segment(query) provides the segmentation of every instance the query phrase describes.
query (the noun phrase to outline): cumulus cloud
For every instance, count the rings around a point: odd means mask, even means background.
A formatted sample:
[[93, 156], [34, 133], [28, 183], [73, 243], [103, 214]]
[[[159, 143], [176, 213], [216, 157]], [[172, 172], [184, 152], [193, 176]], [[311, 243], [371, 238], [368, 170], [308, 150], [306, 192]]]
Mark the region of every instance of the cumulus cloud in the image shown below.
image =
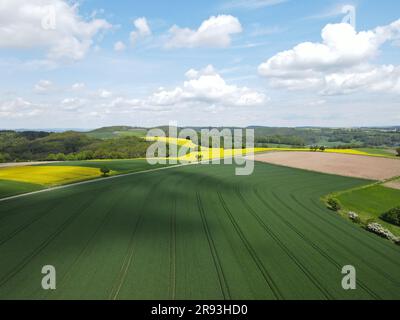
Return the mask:
[[220, 15], [216, 16], [213, 16], [203, 22], [197, 30], [193, 30], [188, 28], [181, 28], [175, 25], [169, 30], [169, 35], [166, 44], [166, 48], [184, 48], [207, 47], [224, 48], [229, 46], [232, 40], [231, 36], [242, 32], [242, 27], [238, 19], [230, 15]]
[[113, 96], [113, 93], [109, 91], [104, 89], [99, 89], [101, 90], [98, 90], [97, 94], [99, 98], [103, 98], [104, 99], [109, 98]]
[[134, 25], [136, 29], [130, 33], [130, 40], [132, 45], [136, 44], [136, 43], [138, 39], [147, 37], [151, 35], [152, 33], [146, 18], [144, 17], [140, 17], [142, 18], [139, 18], [134, 21]]
[[86, 20], [79, 15], [78, 5], [72, 5], [65, 1], [61, 0], [2, 0], [0, 14], [0, 48], [40, 48], [47, 51], [47, 57], [52, 60], [82, 60], [93, 45], [95, 36], [105, 30], [109, 29], [113, 26], [105, 20], [101, 19], [96, 19]]
[[170, 90], [161, 88], [148, 99], [148, 103], [152, 105], [165, 105], [165, 106], [191, 102], [196, 103], [215, 104], [225, 106], [252, 106], [261, 105], [267, 102], [267, 98], [264, 94], [250, 88], [227, 84], [225, 80], [216, 72], [212, 66], [208, 66], [202, 70], [197, 70], [191, 69], [186, 73], [187, 81], [184, 81], [183, 85]]
[[12, 100], [0, 102], [0, 117], [9, 118], [18, 118], [31, 117], [40, 114], [42, 111], [42, 106], [30, 102], [22, 98], [19, 97]]
[[45, 80], [40, 80], [34, 87], [34, 91], [38, 93], [46, 93], [50, 91], [53, 87], [53, 83], [51, 81]]
[[[150, 114], [153, 120], [162, 113], [178, 113], [182, 112], [190, 116], [194, 113], [200, 114], [209, 113], [218, 113], [231, 110], [236, 107], [238, 112], [245, 112], [246, 108], [264, 106], [269, 100], [264, 93], [250, 88], [227, 83], [211, 64], [203, 69], [190, 69], [185, 74], [185, 79], [181, 85], [171, 88], [161, 88], [142, 97], [131, 97], [118, 93], [109, 88], [101, 88], [91, 91], [87, 90], [79, 91], [86, 87], [83, 83], [77, 82], [71, 86], [57, 88], [57, 96], [52, 95], [46, 96], [46, 103], [31, 102], [23, 98], [10, 99], [6, 101], [0, 101], [0, 117], [3, 121], [36, 116], [51, 120], [68, 119], [72, 114], [77, 118], [110, 116], [121, 121], [125, 117], [134, 119], [138, 113], [145, 114]], [[40, 90], [45, 90], [52, 85], [50, 81], [42, 80], [35, 86]]]
[[325, 86], [322, 93], [328, 95], [343, 94], [356, 92], [361, 90], [371, 92], [383, 92], [400, 93], [400, 66], [387, 65], [379, 66], [365, 65], [367, 66], [362, 66], [350, 72], [332, 73], [325, 76]]
[[86, 104], [86, 100], [78, 98], [66, 98], [61, 101], [61, 106], [63, 110], [68, 111], [77, 111]]
[[71, 87], [72, 90], [77, 91], [83, 90], [85, 87], [85, 83], [80, 82], [78, 83], [74, 83]]
[[121, 52], [125, 50], [126, 49], [126, 45], [121, 41], [119, 41], [115, 43], [114, 46], [114, 51]]
[[[260, 74], [270, 79], [272, 85], [294, 89], [321, 88], [322, 92], [339, 93], [354, 91], [358, 89], [395, 90], [398, 86], [398, 68], [393, 66], [373, 66], [369, 62], [378, 55], [382, 45], [389, 41], [393, 41], [399, 38], [400, 32], [400, 19], [386, 26], [378, 27], [373, 30], [357, 32], [351, 25], [346, 23], [334, 24], [329, 24], [321, 31], [322, 42], [318, 43], [307, 42], [299, 44], [292, 49], [278, 53], [260, 65], [258, 69]], [[385, 83], [380, 83], [385, 79]]]

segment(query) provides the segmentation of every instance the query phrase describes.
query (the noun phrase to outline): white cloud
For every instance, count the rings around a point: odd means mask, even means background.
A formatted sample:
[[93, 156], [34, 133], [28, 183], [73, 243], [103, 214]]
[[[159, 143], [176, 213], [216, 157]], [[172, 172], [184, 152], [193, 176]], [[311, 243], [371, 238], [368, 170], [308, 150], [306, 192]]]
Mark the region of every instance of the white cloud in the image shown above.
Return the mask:
[[0, 117], [5, 118], [22, 118], [36, 116], [42, 112], [41, 106], [37, 104], [34, 104], [19, 97], [12, 100], [0, 102]]
[[371, 30], [357, 33], [351, 25], [346, 23], [334, 24], [328, 24], [322, 31], [322, 43], [307, 42], [299, 44], [292, 49], [278, 53], [259, 66], [259, 73], [268, 78], [273, 86], [284, 87], [292, 89], [320, 88], [322, 93], [343, 93], [356, 91], [360, 89], [373, 90], [397, 90], [399, 78], [398, 68], [393, 66], [372, 66], [369, 61], [378, 56], [382, 45], [387, 42], [396, 40], [400, 33], [400, 19], [388, 25]]
[[71, 86], [71, 89], [75, 91], [83, 90], [85, 87], [85, 83], [83, 83], [79, 82], [81, 83], [76, 83]]
[[98, 92], [98, 97], [105, 99], [112, 97], [113, 93], [104, 89], [100, 89]]
[[119, 109], [124, 108], [137, 108], [143, 106], [143, 101], [139, 99], [130, 99], [122, 97], [118, 97], [114, 99], [108, 104], [109, 107], [114, 109], [117, 108]]
[[[265, 94], [249, 88], [229, 84], [215, 71], [214, 67], [210, 65], [201, 70], [190, 69], [185, 75], [187, 79], [183, 84], [172, 89], [160, 88], [155, 92], [144, 98], [128, 98], [121, 96], [116, 96], [111, 92], [104, 89], [97, 90], [97, 97], [99, 97], [105, 102], [85, 103], [88, 105], [95, 105], [102, 110], [108, 110], [108, 112], [128, 113], [133, 110], [150, 111], [169, 111], [177, 108], [184, 109], [195, 107], [197, 108], [202, 107], [206, 108], [212, 105], [217, 108], [263, 106], [268, 100]], [[63, 104], [75, 104], [81, 100], [75, 99], [66, 99]]]
[[216, 72], [211, 65], [202, 70], [197, 70], [191, 69], [186, 74], [188, 80], [184, 82], [182, 86], [177, 87], [171, 90], [161, 88], [148, 99], [148, 104], [153, 105], [165, 105], [165, 106], [191, 102], [191, 103], [214, 104], [228, 107], [231, 106], [255, 106], [264, 104], [268, 100], [265, 94], [261, 93], [246, 87], [239, 87], [235, 85], [228, 85], [223, 78]]
[[2, 0], [0, 14], [0, 48], [18, 48], [22, 49], [31, 48], [40, 48], [47, 51], [47, 57], [52, 60], [79, 60], [83, 58], [92, 46], [94, 39], [97, 34], [112, 27], [106, 20], [100, 19], [94, 19], [87, 21], [80, 16], [78, 10], [78, 5], [72, 5], [65, 1], [61, 0]]
[[322, 93], [327, 95], [344, 94], [351, 93], [362, 90], [372, 92], [383, 92], [400, 93], [400, 67], [398, 66], [389, 65], [377, 66], [365, 65], [349, 72], [333, 73], [325, 76], [325, 86]]
[[118, 52], [121, 52], [125, 50], [126, 49], [126, 45], [121, 41], [119, 41], [115, 43], [114, 46], [114, 50]]
[[223, 5], [224, 8], [233, 9], [237, 8], [240, 9], [257, 9], [265, 7], [272, 6], [287, 2], [289, 0], [235, 0], [227, 2]]
[[34, 87], [34, 91], [38, 93], [46, 93], [50, 91], [53, 87], [53, 83], [51, 81], [45, 80], [40, 80]]
[[146, 18], [142, 17], [135, 20], [134, 23], [136, 30], [131, 32], [130, 35], [130, 40], [132, 45], [135, 45], [138, 39], [147, 37], [151, 35], [152, 33]]
[[87, 100], [76, 98], [66, 98], [61, 101], [61, 103], [62, 109], [66, 111], [76, 111], [78, 110], [85, 105], [86, 101]]
[[224, 48], [230, 46], [232, 40], [230, 36], [242, 32], [242, 27], [238, 19], [230, 15], [220, 15], [216, 16], [213, 16], [203, 22], [197, 30], [193, 30], [188, 28], [181, 28], [175, 25], [169, 30], [169, 36], [166, 43], [166, 48], [184, 48], [207, 47]]

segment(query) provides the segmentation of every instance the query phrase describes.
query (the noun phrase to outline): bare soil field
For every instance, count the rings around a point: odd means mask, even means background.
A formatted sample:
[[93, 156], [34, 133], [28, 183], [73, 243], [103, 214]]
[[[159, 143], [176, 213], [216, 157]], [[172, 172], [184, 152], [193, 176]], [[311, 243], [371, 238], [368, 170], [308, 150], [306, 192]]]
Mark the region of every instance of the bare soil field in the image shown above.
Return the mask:
[[400, 176], [400, 160], [384, 158], [364, 156], [341, 154], [314, 152], [275, 152], [255, 155], [255, 161], [259, 161], [279, 165], [338, 175], [375, 180], [383, 180], [398, 176]]
[[384, 184], [385, 186], [395, 189], [399, 189], [400, 191], [400, 180], [395, 180], [397, 181], [392, 181]]

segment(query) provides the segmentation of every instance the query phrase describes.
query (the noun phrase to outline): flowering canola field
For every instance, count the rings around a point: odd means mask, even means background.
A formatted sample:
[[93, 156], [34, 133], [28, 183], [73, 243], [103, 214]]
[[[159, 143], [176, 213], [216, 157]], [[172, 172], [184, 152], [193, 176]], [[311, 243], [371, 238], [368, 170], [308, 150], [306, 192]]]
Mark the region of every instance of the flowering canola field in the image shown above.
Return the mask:
[[0, 179], [37, 184], [47, 186], [51, 186], [75, 182], [99, 177], [100, 173], [98, 168], [77, 167], [71, 166], [26, 166], [22, 167], [16, 167], [0, 168]]

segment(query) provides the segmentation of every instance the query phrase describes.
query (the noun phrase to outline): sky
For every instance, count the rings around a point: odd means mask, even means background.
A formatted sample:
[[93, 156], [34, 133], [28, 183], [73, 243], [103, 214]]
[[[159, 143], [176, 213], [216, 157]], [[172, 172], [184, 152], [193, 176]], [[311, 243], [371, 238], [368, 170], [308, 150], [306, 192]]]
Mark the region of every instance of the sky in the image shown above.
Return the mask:
[[310, 0], [207, 0], [197, 1], [177, 0], [117, 1], [95, 0], [68, 1], [60, 0], [0, 0], [0, 129], [78, 128], [88, 129], [111, 125], [154, 126], [177, 122], [179, 126], [314, 126], [347, 127], [400, 125], [400, 2], [391, 0], [318, 1]]

